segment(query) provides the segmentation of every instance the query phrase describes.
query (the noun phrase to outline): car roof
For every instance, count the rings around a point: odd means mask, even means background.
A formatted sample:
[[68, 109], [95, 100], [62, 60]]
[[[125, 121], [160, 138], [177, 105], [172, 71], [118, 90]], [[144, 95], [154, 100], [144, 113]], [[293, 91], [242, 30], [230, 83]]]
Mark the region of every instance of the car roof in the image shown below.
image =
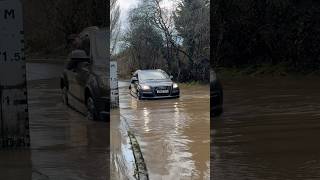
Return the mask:
[[92, 27], [88, 27], [84, 29], [83, 30], [80, 34], [79, 32], [79, 36], [82, 37], [93, 33], [99, 31], [105, 31], [104, 27], [103, 29], [98, 28], [100, 27], [94, 26], [90, 26]]
[[164, 70], [158, 69], [146, 69], [140, 70], [140, 69], [135, 72], [138, 72], [151, 71], [158, 71], [162, 72]]
[[164, 72], [164, 73], [166, 72], [160, 69], [144, 69], [142, 70], [138, 69], [140, 70], [136, 70], [134, 74], [136, 74], [142, 72], [151, 72], [149, 71], [153, 72], [151, 71], [155, 72], [154, 71], [160, 72]]
[[140, 73], [138, 72], [152, 71], [156, 71], [166, 73], [166, 72], [161, 69], [142, 69], [144, 70], [139, 69], [137, 70], [132, 74], [134, 75]]
[[147, 70], [141, 70], [141, 72], [148, 71], [163, 71], [159, 69], [149, 69]]

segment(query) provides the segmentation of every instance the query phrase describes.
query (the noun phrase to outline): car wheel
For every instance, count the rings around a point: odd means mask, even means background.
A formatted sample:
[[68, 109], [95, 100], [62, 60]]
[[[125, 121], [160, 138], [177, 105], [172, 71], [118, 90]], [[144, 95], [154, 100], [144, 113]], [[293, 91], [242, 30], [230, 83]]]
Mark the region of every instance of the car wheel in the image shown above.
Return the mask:
[[87, 105], [87, 116], [88, 120], [99, 120], [97, 119], [98, 117], [96, 109], [93, 98], [92, 97], [88, 97], [86, 103], [87, 101], [86, 107]]
[[139, 100], [143, 99], [141, 98], [141, 94], [138, 90], [137, 92], [137, 96]]
[[64, 86], [62, 90], [62, 100], [64, 104], [69, 105], [68, 100], [68, 90], [66, 86]]

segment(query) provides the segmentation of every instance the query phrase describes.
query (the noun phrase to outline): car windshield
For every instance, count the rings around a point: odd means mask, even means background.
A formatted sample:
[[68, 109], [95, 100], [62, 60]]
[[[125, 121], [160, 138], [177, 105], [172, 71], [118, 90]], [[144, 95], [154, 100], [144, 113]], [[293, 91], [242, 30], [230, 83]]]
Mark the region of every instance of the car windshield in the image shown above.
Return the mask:
[[158, 71], [142, 71], [139, 73], [139, 77], [141, 81], [152, 80], [161, 80], [168, 79], [169, 77], [166, 73]]

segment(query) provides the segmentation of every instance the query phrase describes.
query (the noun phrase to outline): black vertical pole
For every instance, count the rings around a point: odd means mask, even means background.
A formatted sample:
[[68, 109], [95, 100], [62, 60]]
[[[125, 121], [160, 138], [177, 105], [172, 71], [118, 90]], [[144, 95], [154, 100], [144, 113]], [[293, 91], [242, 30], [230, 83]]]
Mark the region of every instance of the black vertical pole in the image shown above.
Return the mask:
[[1, 133], [0, 142], [0, 146], [4, 147], [2, 146], [4, 146], [4, 128], [3, 111], [2, 107], [3, 109], [2, 102], [2, 94], [3, 88], [0, 84], [0, 113], [1, 129]]

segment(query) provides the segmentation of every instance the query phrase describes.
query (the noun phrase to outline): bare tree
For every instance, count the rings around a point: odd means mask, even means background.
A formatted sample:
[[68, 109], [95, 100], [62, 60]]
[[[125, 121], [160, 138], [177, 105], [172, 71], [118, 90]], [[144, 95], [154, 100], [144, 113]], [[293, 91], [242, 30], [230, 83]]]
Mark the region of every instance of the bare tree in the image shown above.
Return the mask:
[[[175, 25], [174, 18], [175, 9], [165, 9], [167, 8], [160, 6], [163, 2], [163, 0], [152, 0], [153, 4], [153, 11], [154, 13], [153, 20], [156, 25], [161, 31], [164, 37], [165, 44], [166, 54], [165, 56], [168, 67], [171, 71], [176, 72], [177, 77], [179, 80], [181, 72], [181, 67], [180, 69], [181, 64], [180, 59], [182, 59], [181, 54], [181, 53], [186, 57], [191, 58], [187, 52], [179, 45], [178, 40], [179, 39]], [[178, 1], [173, 0], [172, 3], [177, 3]], [[175, 66], [175, 68], [172, 67]]]
[[111, 42], [110, 53], [113, 54], [117, 46], [118, 41], [121, 29], [120, 16], [120, 8], [117, 0], [110, 0], [110, 22]]
[[126, 47], [122, 55], [127, 56], [134, 60], [138, 67], [148, 68], [151, 67], [163, 68], [176, 77], [180, 81], [188, 81], [193, 80], [208, 81], [209, 65], [210, 59], [210, 45], [209, 4], [209, 0], [171, 0], [178, 4], [168, 7], [165, 0], [141, 0], [137, 8], [133, 9], [129, 18], [130, 24], [127, 34], [126, 43]]
[[163, 56], [161, 52], [163, 45], [163, 39], [160, 32], [155, 26], [152, 20], [153, 13], [150, 8], [149, 4], [141, 3], [138, 7], [131, 10], [129, 18], [129, 27], [126, 33], [125, 40], [127, 44], [127, 48], [131, 51], [131, 58], [135, 59], [135, 64], [136, 62], [138, 68], [154, 68], [157, 61], [159, 59]]
[[[209, 73], [208, 65], [210, 58], [210, 23], [209, 19], [210, 13], [210, 5], [209, 1], [205, 0], [181, 0], [176, 10], [174, 18], [175, 22], [175, 26], [179, 36], [184, 40], [182, 45], [184, 49], [187, 54], [188, 60], [189, 72], [191, 71], [189, 79], [204, 80], [210, 79], [207, 76]], [[205, 76], [201, 76], [204, 74], [208, 74]]]

